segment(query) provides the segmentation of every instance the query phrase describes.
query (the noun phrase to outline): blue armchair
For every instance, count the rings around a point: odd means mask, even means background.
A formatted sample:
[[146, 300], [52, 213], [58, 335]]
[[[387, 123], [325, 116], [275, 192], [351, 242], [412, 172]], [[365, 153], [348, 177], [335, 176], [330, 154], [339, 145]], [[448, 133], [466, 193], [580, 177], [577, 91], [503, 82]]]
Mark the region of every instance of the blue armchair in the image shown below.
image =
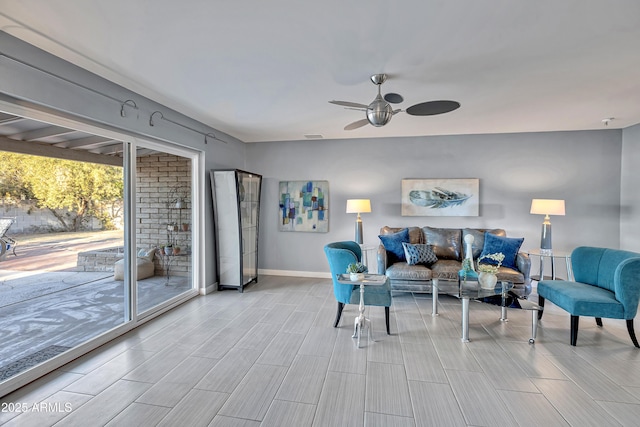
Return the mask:
[[[577, 339], [579, 316], [595, 317], [598, 326], [602, 326], [602, 318], [625, 319], [629, 335], [635, 347], [639, 347], [635, 334], [633, 320], [636, 315], [640, 298], [640, 254], [626, 251], [592, 247], [578, 247], [572, 252], [571, 259], [575, 282], [560, 280], [543, 280], [538, 283], [539, 306], [543, 307], [546, 298], [571, 314], [571, 345], [575, 347]], [[538, 313], [539, 320], [542, 318], [543, 310]]]
[[[344, 241], [327, 244], [324, 249], [329, 265], [333, 283], [334, 293], [338, 302], [337, 315], [334, 323], [334, 327], [338, 326], [345, 303], [346, 304], [359, 304], [360, 300], [360, 293], [359, 286], [348, 284], [338, 283], [336, 275], [345, 273], [348, 264], [362, 261], [361, 247], [355, 242], [351, 241]], [[365, 287], [364, 300], [365, 305], [385, 307], [385, 317], [387, 334], [390, 334], [389, 315], [389, 308], [392, 301], [390, 285], [388, 279], [384, 286], [373, 286]]]

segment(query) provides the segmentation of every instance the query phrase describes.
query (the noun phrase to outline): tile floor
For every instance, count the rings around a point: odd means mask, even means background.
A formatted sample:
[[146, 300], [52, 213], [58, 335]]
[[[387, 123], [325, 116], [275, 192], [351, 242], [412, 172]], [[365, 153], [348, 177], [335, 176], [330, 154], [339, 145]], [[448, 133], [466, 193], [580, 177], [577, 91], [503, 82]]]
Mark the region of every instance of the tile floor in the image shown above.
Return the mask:
[[[350, 333], [357, 306], [346, 306], [341, 327], [332, 328], [336, 305], [329, 279], [320, 279], [262, 276], [259, 283], [246, 289], [245, 293], [226, 291], [198, 297], [1, 399], [0, 424], [8, 426], [158, 426], [555, 426], [637, 426], [640, 419], [640, 351], [632, 346], [623, 322], [604, 319], [604, 329], [599, 329], [591, 319], [582, 319], [577, 348], [569, 346], [568, 315], [549, 303], [534, 345], [529, 345], [530, 313], [510, 310], [508, 323], [499, 322], [499, 307], [472, 302], [470, 316], [470, 343], [460, 342], [460, 302], [452, 297], [440, 297], [440, 316], [432, 318], [430, 295], [395, 293], [391, 317], [392, 336], [384, 334], [384, 310], [376, 307], [368, 309], [377, 342], [364, 342], [365, 348], [356, 349]], [[17, 404], [25, 406], [29, 412], [15, 412]]]

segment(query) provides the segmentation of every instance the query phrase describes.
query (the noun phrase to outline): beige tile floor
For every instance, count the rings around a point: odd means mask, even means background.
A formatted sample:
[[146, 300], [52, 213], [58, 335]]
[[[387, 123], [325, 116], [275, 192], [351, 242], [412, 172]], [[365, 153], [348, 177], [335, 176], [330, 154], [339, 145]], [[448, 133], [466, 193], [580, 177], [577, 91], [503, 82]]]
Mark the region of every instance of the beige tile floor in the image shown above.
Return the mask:
[[[531, 314], [510, 309], [508, 323], [499, 322], [499, 308], [479, 303], [471, 303], [469, 344], [460, 341], [460, 301], [441, 296], [440, 316], [432, 318], [430, 295], [395, 293], [391, 314], [392, 336], [384, 333], [384, 309], [368, 308], [376, 340], [357, 350], [351, 335], [356, 306], [346, 306], [340, 328], [331, 327], [336, 307], [329, 279], [264, 276], [242, 294], [230, 290], [196, 298], [1, 399], [0, 424], [8, 426], [121, 426], [514, 426], [637, 426], [640, 419], [640, 351], [632, 346], [623, 322], [604, 319], [604, 328], [597, 328], [593, 319], [582, 319], [577, 348], [569, 346], [568, 315], [549, 303], [534, 345], [528, 344]], [[4, 410], [11, 404], [25, 404], [28, 409], [45, 401], [63, 410], [22, 413]]]

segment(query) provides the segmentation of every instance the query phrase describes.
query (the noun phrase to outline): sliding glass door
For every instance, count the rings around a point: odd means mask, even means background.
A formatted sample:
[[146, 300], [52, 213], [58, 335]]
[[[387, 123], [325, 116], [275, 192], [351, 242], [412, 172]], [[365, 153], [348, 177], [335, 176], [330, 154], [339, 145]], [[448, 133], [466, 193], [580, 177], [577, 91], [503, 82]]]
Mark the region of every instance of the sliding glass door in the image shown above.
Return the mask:
[[10, 391], [15, 384], [24, 384], [128, 330], [130, 325], [143, 321], [197, 294], [197, 254], [203, 241], [195, 232], [201, 206], [195, 195], [202, 187], [199, 152], [162, 143], [145, 141], [37, 112], [30, 118], [0, 111], [0, 185], [3, 213], [0, 217], [0, 387], [0, 395]]

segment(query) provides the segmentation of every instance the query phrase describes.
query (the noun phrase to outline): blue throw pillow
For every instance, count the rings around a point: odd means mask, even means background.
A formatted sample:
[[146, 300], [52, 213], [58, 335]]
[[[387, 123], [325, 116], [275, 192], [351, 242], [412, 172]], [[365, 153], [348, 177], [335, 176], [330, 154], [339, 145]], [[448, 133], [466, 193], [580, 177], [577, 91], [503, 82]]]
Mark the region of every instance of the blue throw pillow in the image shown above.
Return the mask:
[[438, 259], [432, 249], [430, 245], [426, 244], [414, 244], [402, 242], [404, 250], [405, 255], [408, 265], [424, 264], [430, 266], [435, 263]]
[[387, 252], [392, 254], [400, 261], [405, 261], [406, 259], [402, 243], [410, 243], [408, 227], [396, 233], [381, 235], [378, 236], [380, 239]]
[[[517, 270], [516, 261], [517, 254], [525, 238], [511, 238], [499, 236], [486, 232], [485, 235], [484, 246], [480, 257], [495, 253], [503, 253], [505, 257], [501, 265]], [[486, 258], [482, 260], [482, 264], [490, 264], [497, 265], [496, 261]]]

